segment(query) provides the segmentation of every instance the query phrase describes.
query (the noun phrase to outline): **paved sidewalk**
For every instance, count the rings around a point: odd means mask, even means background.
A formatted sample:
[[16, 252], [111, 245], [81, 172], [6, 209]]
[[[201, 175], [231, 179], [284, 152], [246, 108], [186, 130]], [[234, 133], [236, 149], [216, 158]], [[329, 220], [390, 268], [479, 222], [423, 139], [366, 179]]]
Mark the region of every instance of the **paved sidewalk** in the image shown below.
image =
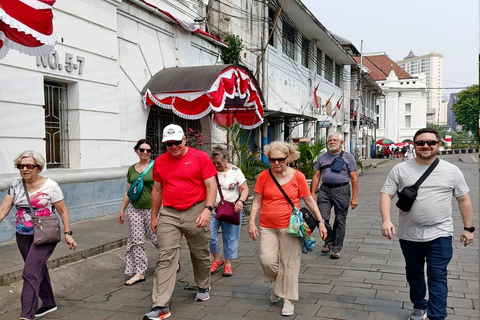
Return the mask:
[[[320, 253], [321, 241], [313, 253], [303, 254], [300, 275], [300, 301], [295, 303], [295, 315], [287, 319], [298, 319], [405, 320], [411, 311], [404, 271], [404, 262], [397, 239], [390, 241], [382, 237], [380, 232], [381, 220], [378, 209], [379, 191], [388, 172], [398, 160], [371, 159], [364, 161], [364, 168], [369, 167], [360, 175], [359, 207], [349, 212], [346, 238], [341, 260], [332, 260]], [[71, 252], [64, 243], [60, 243], [51, 258], [51, 276], [59, 310], [44, 318], [51, 319], [141, 319], [151, 306], [150, 296], [157, 250], [148, 244], [149, 265], [147, 281], [131, 287], [124, 286], [124, 246], [127, 234], [127, 224], [119, 225], [115, 214], [107, 217], [71, 224], [74, 236], [79, 245], [75, 252]], [[245, 224], [242, 229], [239, 257], [234, 263], [234, 277], [224, 278], [218, 270], [212, 277], [212, 298], [208, 301], [200, 303], [194, 301], [195, 291], [189, 290], [188, 283], [193, 284], [193, 274], [188, 252], [184, 240], [181, 255], [182, 270], [179, 274], [172, 305], [172, 319], [263, 319], [285, 319], [280, 314], [282, 303], [273, 304], [269, 302], [271, 286], [261, 281], [261, 269], [258, 259], [258, 243], [250, 240]], [[454, 256], [449, 267], [449, 297], [448, 304], [449, 320], [469, 320], [478, 319], [478, 271], [478, 232], [473, 245], [465, 248], [458, 243], [458, 234], [462, 224], [457, 207], [454, 203], [455, 236], [454, 243]], [[23, 264], [15, 242], [0, 244], [0, 280], [3, 285], [0, 289], [0, 320], [18, 319], [21, 281], [9, 283], [20, 279]], [[478, 164], [466, 158], [459, 163], [470, 187], [475, 212], [478, 212]], [[370, 163], [380, 163], [377, 168], [370, 167]], [[478, 226], [478, 213], [474, 218], [474, 223]], [[398, 216], [393, 208], [393, 217]]]

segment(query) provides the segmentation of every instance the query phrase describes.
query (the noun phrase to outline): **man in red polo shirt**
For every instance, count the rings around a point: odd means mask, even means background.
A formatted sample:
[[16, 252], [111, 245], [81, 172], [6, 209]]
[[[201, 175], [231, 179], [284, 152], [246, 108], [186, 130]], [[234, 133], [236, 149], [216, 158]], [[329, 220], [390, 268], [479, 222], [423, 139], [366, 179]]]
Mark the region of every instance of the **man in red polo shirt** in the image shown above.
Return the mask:
[[209, 225], [217, 190], [215, 176], [217, 172], [209, 157], [205, 152], [186, 146], [186, 138], [181, 127], [177, 125], [171, 124], [164, 128], [162, 142], [167, 146], [167, 152], [157, 157], [153, 167], [154, 186], [152, 192], [152, 218], [151, 227], [157, 234], [160, 251], [153, 282], [152, 303], [153, 307], [149, 313], [145, 314], [143, 320], [154, 320], [168, 318], [171, 314], [168, 306], [174, 289], [182, 235], [185, 235], [190, 252], [193, 268], [195, 281], [199, 289], [196, 295], [196, 301], [204, 301], [210, 299], [210, 271], [211, 263], [209, 245], [210, 232]]

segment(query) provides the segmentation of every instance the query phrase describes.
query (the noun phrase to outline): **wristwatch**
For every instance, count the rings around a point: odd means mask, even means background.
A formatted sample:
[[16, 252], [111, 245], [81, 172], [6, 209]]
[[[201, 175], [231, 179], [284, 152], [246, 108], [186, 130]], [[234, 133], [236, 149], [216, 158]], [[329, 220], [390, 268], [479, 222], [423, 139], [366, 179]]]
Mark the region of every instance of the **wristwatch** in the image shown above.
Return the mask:
[[244, 205], [245, 205], [245, 201], [240, 199], [236, 200], [239, 201]]
[[71, 231], [65, 231], [64, 234], [66, 235], [69, 234], [67, 235], [71, 235], [74, 233]]
[[211, 206], [207, 206], [209, 205], [205, 206], [205, 208], [209, 210], [211, 213], [213, 211], [213, 207]]
[[473, 226], [471, 227], [464, 227], [464, 230], [472, 233], [475, 231], [475, 227]]

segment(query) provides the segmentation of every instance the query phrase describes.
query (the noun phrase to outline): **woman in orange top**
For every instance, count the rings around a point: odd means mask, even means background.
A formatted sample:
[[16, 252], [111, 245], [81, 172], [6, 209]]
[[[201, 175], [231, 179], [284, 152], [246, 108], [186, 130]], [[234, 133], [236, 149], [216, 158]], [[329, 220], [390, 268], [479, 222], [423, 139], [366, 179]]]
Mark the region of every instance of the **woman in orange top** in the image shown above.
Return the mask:
[[[249, 223], [249, 235], [254, 241], [260, 236], [260, 262], [264, 273], [262, 281], [275, 283], [270, 298], [271, 302], [276, 302], [283, 298], [284, 302], [282, 310], [282, 315], [286, 316], [294, 314], [293, 300], [298, 300], [298, 276], [300, 271], [302, 240], [286, 233], [292, 211], [292, 207], [278, 188], [267, 170], [259, 174], [255, 188], [255, 196], [253, 201]], [[296, 207], [300, 209], [300, 198], [303, 198], [304, 202], [320, 222], [319, 231], [322, 239], [326, 239], [327, 231], [319, 210], [315, 201], [311, 195], [307, 181], [303, 173], [286, 165], [300, 158], [296, 145], [283, 142], [275, 141], [265, 147], [265, 153], [269, 159], [273, 175]], [[255, 222], [261, 208], [259, 222], [260, 226], [258, 231]]]

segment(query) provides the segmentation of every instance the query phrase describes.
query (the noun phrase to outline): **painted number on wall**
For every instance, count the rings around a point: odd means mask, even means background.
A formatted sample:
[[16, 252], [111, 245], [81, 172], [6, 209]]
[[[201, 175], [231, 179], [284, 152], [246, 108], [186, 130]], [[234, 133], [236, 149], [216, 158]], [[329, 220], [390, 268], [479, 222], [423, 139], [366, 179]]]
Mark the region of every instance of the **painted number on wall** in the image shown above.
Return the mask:
[[75, 60], [73, 55], [69, 53], [66, 53], [64, 63], [60, 62], [59, 54], [55, 51], [52, 52], [45, 56], [37, 57], [36, 62], [37, 66], [49, 67], [52, 69], [56, 69], [60, 70], [65, 69], [68, 73], [74, 72], [78, 69], [78, 74], [81, 75], [83, 70], [83, 67], [85, 62], [85, 58], [81, 56], [75, 56]]

